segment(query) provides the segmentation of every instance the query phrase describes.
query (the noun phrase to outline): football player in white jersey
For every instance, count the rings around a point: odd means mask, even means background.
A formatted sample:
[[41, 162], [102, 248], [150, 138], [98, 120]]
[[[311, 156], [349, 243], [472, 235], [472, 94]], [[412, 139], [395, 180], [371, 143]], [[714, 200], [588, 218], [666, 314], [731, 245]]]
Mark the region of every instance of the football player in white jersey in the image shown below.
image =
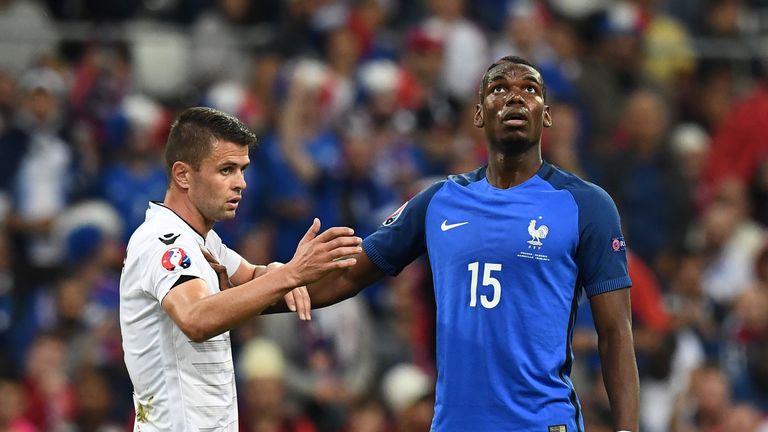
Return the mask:
[[135, 431], [238, 431], [238, 414], [229, 330], [283, 298], [302, 319], [309, 319], [310, 303], [305, 286], [331, 271], [353, 265], [356, 260], [340, 258], [360, 253], [360, 240], [349, 227], [334, 227], [320, 233], [320, 221], [316, 219], [298, 245], [293, 259], [284, 265], [255, 266], [226, 247], [213, 229], [215, 222], [234, 218], [245, 183], [243, 173], [249, 163], [249, 149], [255, 142], [255, 136], [236, 118], [210, 108], [190, 108], [181, 113], [171, 128], [166, 148], [166, 166], [169, 182], [164, 202], [150, 202], [145, 221], [129, 239], [120, 288], [120, 321], [126, 365], [134, 387]]

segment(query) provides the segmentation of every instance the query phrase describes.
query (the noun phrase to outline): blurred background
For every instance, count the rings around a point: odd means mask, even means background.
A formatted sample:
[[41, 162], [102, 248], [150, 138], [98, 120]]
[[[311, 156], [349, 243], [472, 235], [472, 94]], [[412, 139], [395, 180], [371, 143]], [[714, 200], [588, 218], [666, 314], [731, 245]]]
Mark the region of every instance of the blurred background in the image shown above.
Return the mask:
[[[480, 76], [494, 59], [517, 54], [537, 63], [545, 79], [555, 125], [544, 132], [544, 158], [607, 189], [619, 206], [629, 250], [636, 348], [641, 379], [641, 430], [649, 432], [764, 432], [768, 430], [768, 86], [768, 0], [419, 0], [47, 0], [0, 0], [0, 431], [130, 431], [133, 417], [130, 382], [123, 364], [118, 319], [118, 282], [126, 240], [143, 219], [148, 200], [163, 200], [166, 182], [161, 152], [172, 118], [185, 107], [204, 104], [237, 115], [260, 136], [237, 219], [216, 226], [223, 240], [253, 263], [289, 260], [300, 237], [315, 215], [327, 226], [348, 224], [364, 237], [414, 193], [444, 175], [468, 171], [486, 162], [483, 135], [471, 124]], [[428, 266], [417, 261], [398, 276], [366, 289], [359, 297], [314, 313], [310, 323], [291, 315], [260, 317], [233, 332], [242, 432], [367, 432], [426, 431], [431, 420], [434, 376], [434, 299]], [[574, 341], [576, 360], [573, 374], [589, 432], [612, 431], [588, 303], [583, 300]]]

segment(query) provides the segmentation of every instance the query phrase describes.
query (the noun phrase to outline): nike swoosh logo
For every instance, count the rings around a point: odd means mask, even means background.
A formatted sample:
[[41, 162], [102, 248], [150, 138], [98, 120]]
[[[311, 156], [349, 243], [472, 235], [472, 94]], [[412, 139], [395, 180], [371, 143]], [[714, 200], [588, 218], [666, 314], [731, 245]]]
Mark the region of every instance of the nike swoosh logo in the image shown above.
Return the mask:
[[447, 219], [442, 222], [441, 226], [441, 230], [443, 231], [447, 231], [454, 228], [467, 224], [469, 223], [467, 222], [463, 222], [451, 224], [447, 224]]

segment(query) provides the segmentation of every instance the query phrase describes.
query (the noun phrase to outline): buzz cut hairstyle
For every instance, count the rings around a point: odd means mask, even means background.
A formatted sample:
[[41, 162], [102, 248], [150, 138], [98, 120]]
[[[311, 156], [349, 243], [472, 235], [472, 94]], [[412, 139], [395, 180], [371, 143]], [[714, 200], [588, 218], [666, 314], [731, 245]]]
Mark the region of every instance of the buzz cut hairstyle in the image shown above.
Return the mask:
[[209, 107], [192, 107], [183, 111], [172, 124], [167, 141], [165, 151], [166, 173], [171, 179], [171, 170], [175, 162], [180, 161], [190, 164], [195, 170], [199, 170], [202, 162], [211, 152], [215, 142], [220, 141], [231, 142], [243, 146], [254, 147], [257, 140], [256, 135], [244, 124], [234, 116]]
[[[537, 66], [528, 60], [518, 56], [506, 56], [497, 60], [486, 69], [481, 81], [478, 93], [479, 99], [481, 103], [484, 101], [484, 90], [487, 85], [490, 78], [490, 72], [497, 66], [507, 63], [523, 65], [528, 66], [541, 74]], [[542, 95], [546, 101], [546, 87], [542, 79]]]

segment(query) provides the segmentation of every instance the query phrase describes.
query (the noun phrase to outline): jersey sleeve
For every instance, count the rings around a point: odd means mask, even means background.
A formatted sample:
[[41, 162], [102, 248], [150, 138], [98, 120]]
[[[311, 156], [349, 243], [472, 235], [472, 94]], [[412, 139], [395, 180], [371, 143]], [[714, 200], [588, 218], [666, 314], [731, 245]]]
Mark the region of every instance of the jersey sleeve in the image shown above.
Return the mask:
[[631, 281], [628, 273], [625, 241], [622, 234], [618, 212], [614, 202], [606, 192], [597, 186], [590, 184], [586, 188], [572, 191], [577, 202], [579, 210], [579, 245], [576, 259], [582, 284], [588, 297], [631, 286]]
[[180, 277], [203, 278], [204, 266], [209, 267], [197, 243], [192, 239], [185, 239], [183, 235], [174, 244], [155, 247], [148, 253], [147, 260], [145, 264], [146, 276], [149, 280], [142, 288], [146, 293], [160, 301], [165, 297]]
[[211, 252], [216, 259], [223, 265], [226, 267], [228, 276], [232, 276], [237, 271], [243, 260], [239, 254], [225, 245], [217, 234], [213, 231], [208, 234], [209, 238], [208, 241], [211, 247]]
[[387, 274], [395, 276], [405, 267], [426, 251], [425, 224], [426, 211], [430, 201], [446, 180], [443, 180], [422, 191], [404, 204], [385, 220], [376, 231], [363, 240], [363, 249], [374, 264]]

